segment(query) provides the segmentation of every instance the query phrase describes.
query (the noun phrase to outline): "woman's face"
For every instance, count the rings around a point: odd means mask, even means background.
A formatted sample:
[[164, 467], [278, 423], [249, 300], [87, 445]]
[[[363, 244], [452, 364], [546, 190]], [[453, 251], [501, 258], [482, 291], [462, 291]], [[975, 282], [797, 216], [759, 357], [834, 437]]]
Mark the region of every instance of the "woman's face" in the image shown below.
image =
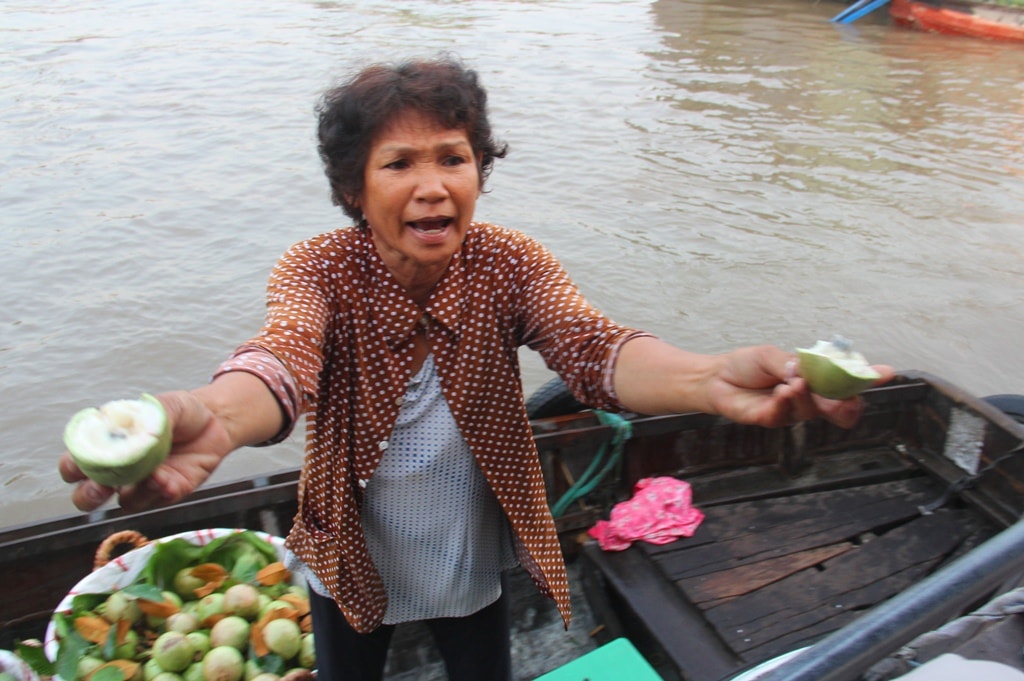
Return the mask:
[[472, 219], [480, 188], [478, 162], [464, 130], [444, 128], [419, 112], [410, 111], [400, 115], [380, 132], [371, 147], [366, 164], [364, 190], [356, 200], [366, 219], [381, 257], [400, 283], [410, 289], [433, 286], [440, 278], [453, 254], [458, 251]]

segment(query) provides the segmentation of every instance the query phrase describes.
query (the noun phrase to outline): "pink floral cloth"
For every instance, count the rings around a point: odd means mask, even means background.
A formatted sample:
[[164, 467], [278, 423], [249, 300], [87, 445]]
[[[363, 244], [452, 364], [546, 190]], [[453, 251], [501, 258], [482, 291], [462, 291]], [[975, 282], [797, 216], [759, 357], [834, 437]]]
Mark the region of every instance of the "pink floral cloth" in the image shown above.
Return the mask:
[[589, 531], [590, 536], [597, 539], [601, 548], [607, 551], [618, 551], [626, 549], [635, 541], [645, 541], [655, 544], [666, 544], [682, 536], [692, 536], [704, 518], [703, 512], [692, 506], [692, 492], [689, 483], [672, 477], [643, 478], [635, 484], [633, 498], [616, 505], [612, 510], [608, 521], [599, 521]]

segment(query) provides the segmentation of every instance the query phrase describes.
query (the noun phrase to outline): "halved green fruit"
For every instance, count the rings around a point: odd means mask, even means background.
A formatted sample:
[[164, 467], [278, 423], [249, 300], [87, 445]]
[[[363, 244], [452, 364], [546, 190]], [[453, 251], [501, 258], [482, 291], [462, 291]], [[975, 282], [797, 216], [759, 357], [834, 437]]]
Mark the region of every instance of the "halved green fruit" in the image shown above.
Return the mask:
[[69, 421], [64, 432], [64, 443], [75, 462], [86, 476], [101, 484], [113, 487], [134, 484], [151, 474], [167, 456], [171, 447], [171, 432], [165, 411], [159, 400], [148, 394], [144, 394], [138, 399], [113, 400], [97, 408], [86, 408], [76, 413]]
[[849, 342], [837, 337], [834, 341], [818, 341], [810, 348], [797, 348], [801, 375], [805, 378], [813, 392], [830, 399], [846, 399], [856, 395], [872, 385], [881, 375], [872, 368], [861, 354], [852, 350]]

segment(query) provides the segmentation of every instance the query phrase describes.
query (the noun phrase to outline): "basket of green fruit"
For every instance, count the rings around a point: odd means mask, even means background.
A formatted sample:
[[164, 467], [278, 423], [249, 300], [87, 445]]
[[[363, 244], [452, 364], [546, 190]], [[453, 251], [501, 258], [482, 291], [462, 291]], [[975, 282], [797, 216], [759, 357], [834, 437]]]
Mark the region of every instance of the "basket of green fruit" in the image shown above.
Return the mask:
[[260, 532], [234, 529], [204, 529], [139, 543], [138, 547], [108, 561], [97, 559], [97, 568], [74, 587], [54, 610], [44, 641], [45, 660], [36, 660], [36, 671], [62, 681], [268, 681], [315, 677], [315, 657], [306, 585], [285, 568], [283, 539]]

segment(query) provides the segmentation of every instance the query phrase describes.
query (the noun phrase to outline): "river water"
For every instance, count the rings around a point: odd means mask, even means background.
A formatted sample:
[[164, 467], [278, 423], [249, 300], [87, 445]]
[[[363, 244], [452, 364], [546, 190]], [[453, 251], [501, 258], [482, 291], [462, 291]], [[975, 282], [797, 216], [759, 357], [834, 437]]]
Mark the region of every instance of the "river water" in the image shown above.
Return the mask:
[[[75, 410], [107, 399], [198, 385], [233, 347], [260, 327], [265, 279], [275, 259], [291, 242], [345, 223], [330, 201], [315, 151], [313, 109], [318, 94], [354, 66], [369, 61], [454, 51], [477, 69], [489, 89], [494, 128], [512, 149], [498, 164], [476, 215], [536, 235], [558, 254], [593, 301], [614, 317], [693, 350], [713, 352], [762, 341], [792, 348], [841, 332], [873, 361], [933, 372], [979, 395], [1024, 391], [1024, 46], [904, 31], [879, 11], [847, 28], [828, 22], [843, 4], [808, 0], [549, 0], [441, 1], [183, 0], [179, 2], [8, 0], [0, 6], [0, 185], [3, 306], [0, 310], [0, 524], [13, 524], [73, 511], [55, 468], [63, 425]], [[235, 453], [218, 472], [218, 481], [299, 463], [302, 448], [297, 437], [277, 447]], [[551, 376], [535, 357], [524, 354], [524, 382], [528, 393]]]

